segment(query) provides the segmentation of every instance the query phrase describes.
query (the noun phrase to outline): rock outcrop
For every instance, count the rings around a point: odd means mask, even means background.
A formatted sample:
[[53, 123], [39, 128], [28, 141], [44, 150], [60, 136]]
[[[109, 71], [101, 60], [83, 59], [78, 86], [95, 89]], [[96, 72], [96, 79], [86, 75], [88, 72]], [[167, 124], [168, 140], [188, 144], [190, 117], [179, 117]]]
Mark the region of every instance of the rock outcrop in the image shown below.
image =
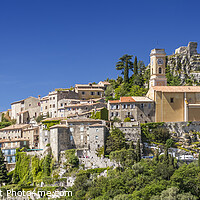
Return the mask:
[[188, 46], [187, 47], [183, 46], [175, 50], [175, 54], [173, 55], [167, 56], [167, 65], [174, 76], [179, 76], [182, 85], [188, 84], [188, 80], [190, 80], [190, 84], [196, 85], [200, 84], [200, 54], [198, 53], [197, 52], [197, 42], [189, 42]]

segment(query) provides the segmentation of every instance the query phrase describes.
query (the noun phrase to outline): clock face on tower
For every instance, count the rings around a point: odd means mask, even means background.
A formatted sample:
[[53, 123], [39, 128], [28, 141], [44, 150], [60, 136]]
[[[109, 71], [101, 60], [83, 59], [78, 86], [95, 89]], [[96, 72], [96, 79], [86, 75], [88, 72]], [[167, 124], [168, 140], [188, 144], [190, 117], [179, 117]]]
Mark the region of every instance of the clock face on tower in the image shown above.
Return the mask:
[[163, 59], [162, 58], [158, 58], [157, 61], [158, 65], [162, 65], [163, 63]]

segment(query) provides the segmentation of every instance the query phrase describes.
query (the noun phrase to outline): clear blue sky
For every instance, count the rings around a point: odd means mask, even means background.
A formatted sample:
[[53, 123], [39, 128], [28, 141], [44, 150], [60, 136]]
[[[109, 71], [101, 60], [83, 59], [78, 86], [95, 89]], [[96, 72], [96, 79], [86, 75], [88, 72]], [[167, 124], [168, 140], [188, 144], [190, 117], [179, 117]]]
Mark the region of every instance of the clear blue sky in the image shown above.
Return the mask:
[[107, 78], [116, 78], [120, 72], [115, 70], [115, 65], [119, 57], [125, 54], [130, 54], [135, 55], [141, 60], [148, 64], [150, 50], [154, 48], [165, 48], [167, 54], [172, 54], [177, 47], [186, 45], [190, 41], [196, 41], [200, 46], [200, 5], [199, 1], [178, 0], [158, 1], [120, 0], [1, 0], [0, 5], [0, 85], [1, 90], [0, 101], [0, 111], [10, 108], [10, 103], [30, 96], [44, 96], [56, 88], [66, 88], [72, 86], [76, 83], [98, 82]]

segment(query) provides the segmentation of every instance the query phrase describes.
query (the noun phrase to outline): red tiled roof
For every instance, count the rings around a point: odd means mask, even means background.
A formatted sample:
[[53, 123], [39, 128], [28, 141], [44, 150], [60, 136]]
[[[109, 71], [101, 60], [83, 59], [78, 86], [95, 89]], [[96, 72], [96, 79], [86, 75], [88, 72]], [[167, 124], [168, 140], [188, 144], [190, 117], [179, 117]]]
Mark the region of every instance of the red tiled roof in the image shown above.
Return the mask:
[[135, 100], [130, 96], [128, 97], [120, 97], [120, 102], [135, 102]]

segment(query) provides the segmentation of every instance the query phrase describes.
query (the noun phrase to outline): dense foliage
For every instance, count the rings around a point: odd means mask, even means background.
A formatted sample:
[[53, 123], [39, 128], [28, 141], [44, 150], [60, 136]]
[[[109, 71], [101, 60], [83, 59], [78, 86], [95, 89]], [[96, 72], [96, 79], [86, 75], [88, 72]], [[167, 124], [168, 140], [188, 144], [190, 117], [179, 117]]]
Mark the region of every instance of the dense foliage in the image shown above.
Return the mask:
[[[176, 160], [172, 157], [168, 155], [167, 158], [160, 156], [158, 160], [154, 159], [152, 160], [146, 159], [142, 159], [139, 163], [128, 162], [124, 162], [123, 168], [119, 168], [113, 169], [108, 170], [106, 177], [102, 176], [98, 178], [92, 174], [86, 172], [77, 176], [74, 186], [71, 188], [74, 194], [72, 199], [76, 200], [81, 199], [85, 199], [106, 200], [113, 199], [117, 200], [120, 199], [131, 200], [140, 199], [146, 200], [153, 199], [157, 200], [166, 199], [197, 199], [200, 195], [200, 180], [199, 178], [200, 174], [200, 170], [197, 163], [194, 162], [188, 165], [183, 163], [179, 168], [177, 165]], [[129, 152], [127, 155], [124, 151], [119, 152], [113, 155], [116, 159], [120, 158], [120, 153], [122, 158], [128, 155], [135, 156]], [[124, 160], [130, 161], [133, 159], [125, 159]]]

